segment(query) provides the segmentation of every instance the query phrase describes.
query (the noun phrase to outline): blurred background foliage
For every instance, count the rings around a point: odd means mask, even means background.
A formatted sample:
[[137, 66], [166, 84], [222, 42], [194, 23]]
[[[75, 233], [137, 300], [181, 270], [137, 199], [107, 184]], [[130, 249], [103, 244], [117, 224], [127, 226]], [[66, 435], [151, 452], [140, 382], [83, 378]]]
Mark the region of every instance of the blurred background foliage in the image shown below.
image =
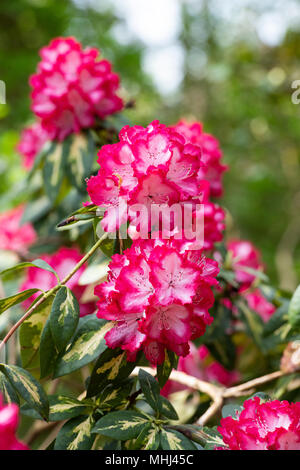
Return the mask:
[[[272, 282], [279, 282], [282, 288], [294, 289], [300, 279], [300, 169], [299, 165], [300, 129], [300, 105], [291, 104], [292, 82], [300, 77], [300, 3], [294, 0], [277, 1], [235, 0], [224, 2], [217, 0], [160, 0], [148, 2], [141, 0], [11, 0], [1, 3], [0, 22], [0, 79], [5, 81], [7, 92], [7, 105], [0, 105], [0, 192], [2, 211], [21, 201], [16, 192], [25, 174], [19, 157], [14, 150], [21, 128], [31, 122], [28, 78], [34, 71], [39, 58], [38, 50], [56, 36], [74, 35], [86, 45], [93, 45], [100, 48], [104, 56], [113, 62], [114, 68], [122, 77], [122, 93], [126, 100], [135, 100], [137, 107], [126, 111], [127, 117], [137, 124], [146, 124], [156, 118], [169, 125], [182, 117], [199, 119], [205, 123], [205, 130], [212, 133], [219, 139], [230, 170], [226, 175], [224, 205], [228, 211], [228, 238], [233, 236], [249, 239], [261, 249]], [[26, 201], [26, 190], [21, 198]]]

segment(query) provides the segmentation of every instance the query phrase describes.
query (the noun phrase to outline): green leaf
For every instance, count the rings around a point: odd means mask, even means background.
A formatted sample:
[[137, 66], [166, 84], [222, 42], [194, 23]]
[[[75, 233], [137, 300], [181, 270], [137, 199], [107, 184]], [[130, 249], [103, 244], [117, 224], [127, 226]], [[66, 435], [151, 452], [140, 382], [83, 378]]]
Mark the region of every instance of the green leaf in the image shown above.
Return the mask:
[[128, 396], [129, 396], [132, 389], [133, 383], [133, 379], [129, 379], [116, 386], [108, 385], [101, 393], [98, 400], [99, 405], [101, 409], [110, 409], [116, 406], [120, 406], [127, 401]]
[[85, 179], [91, 175], [94, 160], [96, 155], [94, 139], [91, 132], [85, 132], [87, 133], [73, 134], [69, 137], [70, 143], [70, 147], [67, 159], [67, 164], [66, 169], [68, 177], [71, 183], [81, 191], [85, 186]]
[[160, 396], [160, 405], [161, 413], [166, 417], [172, 420], [178, 420], [179, 418], [175, 409], [169, 400], [162, 396]]
[[160, 443], [163, 450], [198, 450], [194, 443], [182, 434], [177, 431], [173, 430], [169, 430], [163, 429], [160, 436]]
[[153, 376], [144, 370], [140, 369], [138, 376], [141, 388], [147, 402], [154, 410], [159, 412], [161, 411], [160, 388], [158, 383]]
[[69, 288], [65, 286], [62, 286], [57, 293], [54, 299], [50, 315], [50, 324], [52, 336], [55, 344], [59, 352], [63, 350], [68, 343], [68, 342], [72, 337], [77, 327], [80, 315], [78, 302], [75, 296]]
[[49, 411], [49, 404], [47, 396], [44, 391], [42, 387], [36, 379], [27, 371], [17, 366], [13, 366], [4, 364], [0, 364], [0, 370], [3, 372], [14, 388], [28, 404], [30, 406], [36, 410], [44, 419], [48, 419]]
[[105, 436], [120, 440], [126, 440], [136, 438], [141, 432], [145, 425], [149, 423], [149, 420], [147, 416], [135, 411], [127, 410], [121, 411], [112, 412], [106, 415], [97, 421], [92, 431], [93, 433], [97, 433]]
[[299, 327], [300, 325], [300, 284], [295, 291], [290, 302], [288, 312], [288, 320], [292, 327]]
[[160, 444], [160, 431], [157, 427], [150, 424], [147, 424], [141, 432], [137, 438], [135, 442], [135, 449], [150, 450], [157, 450]]
[[90, 319], [88, 315], [80, 322], [78, 330], [66, 351], [61, 357], [59, 357], [55, 366], [54, 376], [59, 377], [71, 373], [96, 359], [106, 348], [106, 344], [104, 338], [105, 335], [113, 325], [105, 320], [100, 320], [92, 315]]
[[9, 381], [6, 377], [1, 371], [0, 373], [0, 394], [1, 394], [3, 398], [5, 403], [9, 404], [11, 403], [15, 403], [19, 404], [19, 400], [18, 396]]
[[89, 450], [92, 448], [95, 437], [91, 432], [94, 422], [92, 416], [81, 416], [79, 417], [73, 418], [66, 423], [64, 425], [60, 430], [55, 441], [54, 450]]
[[27, 202], [25, 207], [21, 221], [22, 224], [29, 222], [33, 223], [38, 221], [43, 218], [46, 214], [48, 214], [51, 209], [52, 205], [48, 198], [45, 196], [36, 200]]
[[88, 408], [87, 404], [76, 399], [61, 395], [54, 395], [49, 397], [50, 408], [49, 413], [49, 421], [57, 421], [69, 419], [76, 417], [81, 414], [84, 414]]
[[127, 352], [119, 349], [106, 349], [100, 356], [97, 361], [92, 372], [87, 391], [87, 397], [92, 397], [98, 394], [106, 386], [111, 383], [119, 383], [128, 377], [138, 362], [131, 362], [127, 361]]
[[12, 267], [5, 270], [0, 273], [1, 276], [4, 276], [12, 274], [16, 274], [17, 271], [25, 269], [30, 267], [34, 267], [46, 270], [53, 273], [56, 277], [59, 283], [60, 281], [59, 277], [56, 272], [48, 263], [41, 259], [37, 259], [31, 262], [26, 262], [20, 263], [15, 266]]
[[64, 174], [64, 168], [67, 156], [69, 152], [70, 144], [69, 140], [65, 139], [62, 143], [53, 142], [47, 154], [43, 168], [43, 179], [45, 191], [50, 201], [53, 202], [55, 201], [58, 195], [62, 182]]
[[48, 318], [41, 335], [40, 346], [39, 350], [40, 370], [40, 377], [43, 378], [49, 375], [53, 372], [56, 360], [58, 355], [55, 346], [51, 330], [50, 319]]
[[18, 304], [24, 301], [30, 297], [35, 293], [39, 291], [39, 289], [29, 289], [24, 291], [3, 299], [0, 299], [0, 314], [7, 310], [13, 306]]
[[261, 318], [257, 313], [253, 311], [243, 302], [238, 302], [237, 305], [242, 318], [246, 326], [248, 333], [252, 338], [258, 347], [263, 351], [263, 343], [262, 339], [264, 324]]
[[157, 374], [158, 382], [161, 388], [163, 388], [163, 387], [167, 381], [174, 367], [175, 367], [176, 359], [174, 352], [167, 350], [165, 350], [165, 358], [163, 363], [157, 366]]
[[21, 353], [22, 366], [27, 369], [39, 367], [39, 350], [41, 341], [42, 331], [50, 312], [53, 299], [52, 297], [47, 299], [33, 311], [29, 318], [24, 321], [20, 328], [19, 336]]

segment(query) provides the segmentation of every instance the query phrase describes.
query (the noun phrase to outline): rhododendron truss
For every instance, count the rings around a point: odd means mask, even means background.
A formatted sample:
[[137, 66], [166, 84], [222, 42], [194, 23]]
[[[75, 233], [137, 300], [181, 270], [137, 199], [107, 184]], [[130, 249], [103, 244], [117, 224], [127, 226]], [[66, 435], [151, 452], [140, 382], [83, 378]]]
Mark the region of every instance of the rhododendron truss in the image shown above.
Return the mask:
[[33, 226], [29, 223], [22, 223], [22, 218], [24, 211], [24, 207], [22, 205], [0, 214], [0, 250], [7, 250], [12, 251], [20, 255], [24, 255], [28, 250], [28, 249], [36, 240], [37, 236]]
[[[54, 255], [42, 255], [38, 257], [48, 263], [57, 273], [60, 279], [63, 279], [75, 266], [81, 260], [82, 256], [77, 248], [73, 248], [61, 247]], [[20, 288], [22, 290], [38, 288], [47, 291], [57, 285], [57, 278], [52, 272], [34, 267], [29, 267], [27, 271], [26, 276]], [[85, 270], [85, 266], [83, 264], [76, 272], [72, 278], [66, 284], [73, 292], [79, 302], [80, 310], [80, 316], [84, 316], [95, 312], [96, 308], [95, 302], [91, 301], [88, 302], [84, 301], [83, 296], [87, 286], [79, 285], [79, 279]], [[25, 309], [29, 308], [33, 301], [35, 299], [39, 296], [39, 292], [38, 291], [22, 303]]]
[[95, 293], [100, 299], [98, 303], [98, 317], [113, 320], [114, 326], [105, 336], [107, 344], [110, 348], [120, 347], [128, 352], [128, 360], [134, 360], [137, 352], [142, 349], [149, 361], [153, 364], [163, 363], [165, 349], [173, 351], [179, 356], [186, 356], [189, 352], [189, 341], [202, 335], [207, 327], [214, 319], [209, 315], [208, 309], [213, 305], [214, 299], [211, 286], [217, 284], [216, 277], [218, 270], [216, 262], [203, 256], [201, 252], [184, 250], [184, 243], [164, 240], [134, 241], [130, 249], [125, 250], [122, 256], [118, 255], [113, 256], [108, 276], [108, 281], [96, 287]]
[[220, 197], [223, 193], [223, 185], [222, 181], [223, 173], [227, 170], [227, 166], [222, 163], [222, 153], [220, 149], [218, 140], [210, 134], [204, 132], [202, 124], [199, 122], [187, 122], [184, 120], [180, 120], [177, 124], [173, 126], [176, 131], [184, 137], [186, 142], [200, 147], [201, 151], [201, 160], [205, 165], [201, 166], [199, 170], [199, 177], [200, 177], [210, 182], [210, 187], [211, 195], [215, 197]]
[[261, 401], [259, 397], [255, 397], [244, 402], [243, 410], [234, 417], [227, 417], [222, 419], [218, 430], [223, 437], [224, 443], [228, 445], [230, 450], [300, 450], [300, 402], [294, 403], [290, 403], [286, 401], [269, 401], [265, 403]]
[[[157, 121], [153, 121], [150, 125], [145, 128], [138, 126], [125, 126], [120, 133], [119, 137], [120, 141], [116, 144], [103, 146], [99, 152], [98, 159], [100, 169], [97, 175], [90, 178], [88, 182], [87, 189], [92, 202], [105, 210], [104, 218], [101, 223], [104, 230], [110, 232], [116, 231], [123, 224], [130, 220], [129, 233], [132, 238], [148, 238], [148, 233], [157, 233], [164, 239], [166, 234], [162, 228], [161, 221], [153, 220], [153, 208], [160, 208], [162, 221], [169, 217], [169, 234], [175, 236], [180, 227], [179, 239], [185, 229], [190, 233], [198, 216], [197, 206], [203, 204], [204, 208], [203, 222], [201, 228], [204, 233], [204, 249], [211, 249], [216, 241], [222, 240], [222, 232], [224, 228], [224, 214], [223, 210], [209, 201], [209, 184], [200, 173], [200, 169], [205, 166], [201, 159], [201, 151], [199, 147], [191, 144], [185, 143], [184, 138], [173, 129], [161, 124]], [[180, 220], [171, 217], [167, 209], [175, 205], [179, 206], [181, 210]], [[182, 227], [185, 210], [191, 215], [189, 224]], [[146, 228], [141, 230], [141, 225]]]
[[123, 101], [117, 94], [119, 86], [119, 78], [117, 74], [113, 73], [111, 64], [105, 59], [98, 60], [99, 50], [95, 48], [84, 48], [75, 38], [56, 38], [47, 46], [41, 49], [40, 54], [42, 60], [38, 65], [37, 73], [30, 78], [30, 82], [32, 89], [32, 110], [40, 120], [42, 126], [51, 138], [62, 140], [70, 133], [77, 132], [84, 128], [90, 128], [94, 126], [97, 119], [102, 119], [111, 114], [121, 110], [123, 106]]
[[3, 400], [0, 394], [0, 450], [28, 450], [28, 447], [26, 445], [19, 441], [16, 435], [19, 419], [19, 409], [17, 405], [13, 403], [7, 405], [3, 404]]

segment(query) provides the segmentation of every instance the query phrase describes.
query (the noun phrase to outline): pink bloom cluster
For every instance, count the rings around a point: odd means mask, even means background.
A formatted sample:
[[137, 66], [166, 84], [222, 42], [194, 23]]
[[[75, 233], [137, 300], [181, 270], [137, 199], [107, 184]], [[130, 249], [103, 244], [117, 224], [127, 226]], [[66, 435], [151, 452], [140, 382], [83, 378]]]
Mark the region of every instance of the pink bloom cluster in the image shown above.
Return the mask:
[[[76, 248], [61, 247], [54, 255], [43, 255], [38, 257], [47, 262], [57, 273], [61, 280], [68, 274], [70, 273], [77, 263], [81, 260], [82, 256]], [[46, 291], [54, 287], [57, 283], [57, 279], [53, 273], [39, 268], [31, 267], [27, 270], [26, 277], [20, 288], [21, 291], [34, 288], [39, 288]], [[80, 317], [95, 312], [96, 306], [94, 302], [83, 302], [82, 297], [86, 288], [78, 284], [78, 282], [85, 269], [84, 265], [79, 268], [66, 285], [70, 288], [78, 300], [80, 308]], [[39, 291], [23, 302], [24, 309], [26, 309], [30, 306], [34, 299], [40, 295]]]
[[98, 317], [115, 321], [114, 326], [105, 336], [107, 344], [110, 348], [120, 347], [128, 352], [128, 360], [135, 360], [136, 352], [142, 349], [150, 362], [154, 364], [163, 363], [165, 347], [180, 356], [188, 355], [189, 349], [189, 341], [204, 334], [206, 328], [213, 320], [208, 311], [214, 302], [211, 286], [217, 284], [216, 277], [218, 272], [217, 263], [203, 256], [197, 251], [186, 251], [182, 242], [155, 240], [134, 241], [130, 249], [125, 250], [123, 255], [113, 255], [109, 268], [108, 281], [99, 285], [95, 289], [95, 294], [99, 297], [98, 308]]
[[[139, 238], [140, 220], [133, 208], [143, 207], [147, 212], [143, 220], [146, 225], [146, 232], [154, 232], [151, 220], [151, 210], [154, 205], [162, 208], [162, 217], [164, 217], [164, 208], [172, 206], [176, 204], [183, 208], [188, 206], [194, 220], [197, 216], [196, 204], [204, 204], [204, 236], [206, 244], [205, 249], [211, 249], [214, 243], [221, 240], [224, 227], [224, 213], [222, 209], [208, 201], [209, 183], [203, 179], [200, 169], [204, 167], [201, 157], [200, 147], [185, 143], [185, 139], [173, 129], [161, 124], [156, 120], [145, 128], [140, 126], [125, 126], [119, 134], [120, 142], [113, 145], [107, 145], [102, 147], [98, 155], [98, 161], [100, 169], [97, 175], [90, 178], [87, 187], [92, 202], [106, 210], [102, 223], [104, 231], [113, 232], [129, 219], [130, 223], [129, 233], [132, 238]], [[176, 234], [176, 220], [171, 229]]]
[[261, 261], [261, 257], [259, 252], [250, 241], [246, 241], [233, 240], [228, 243], [228, 250], [231, 254], [232, 260], [232, 266], [235, 273], [236, 280], [240, 285], [240, 293], [247, 301], [250, 308], [258, 313], [265, 323], [276, 310], [275, 306], [266, 299], [258, 288], [254, 288], [253, 284], [256, 279], [256, 275], [246, 270], [249, 268], [263, 271], [263, 265]]
[[69, 134], [94, 125], [96, 118], [104, 119], [105, 117], [122, 109], [123, 101], [116, 93], [119, 87], [119, 76], [112, 72], [111, 65], [107, 60], [98, 60], [99, 51], [95, 48], [89, 48], [83, 49], [81, 44], [74, 39], [75, 38], [56, 38], [47, 46], [41, 49], [40, 54], [42, 60], [38, 65], [37, 73], [31, 77], [30, 82], [32, 89], [32, 110], [40, 119], [43, 127], [53, 139], [55, 138], [62, 140]]
[[46, 131], [38, 121], [32, 125], [26, 128], [22, 131], [20, 140], [17, 146], [18, 152], [22, 155], [24, 167], [29, 170], [32, 166], [36, 156], [41, 150], [44, 145], [49, 138], [47, 131]]
[[210, 187], [211, 195], [215, 197], [220, 197], [223, 192], [223, 188], [222, 181], [223, 173], [227, 170], [227, 166], [221, 163], [222, 157], [222, 152], [220, 149], [218, 140], [213, 135], [203, 132], [203, 127], [201, 123], [196, 121], [188, 123], [184, 120], [180, 120], [173, 128], [185, 138], [186, 142], [201, 147], [201, 159], [205, 166], [202, 166], [199, 170], [199, 176], [210, 182]]
[[[210, 356], [209, 351], [205, 345], [201, 345], [198, 349], [193, 343], [190, 343], [190, 353], [185, 357], [180, 357], [179, 360], [177, 370], [184, 372], [189, 375], [209, 382], [215, 382], [228, 387], [239, 381], [240, 377], [239, 373], [236, 371], [229, 371], [216, 361], [212, 361]], [[161, 390], [161, 395], [168, 396], [169, 394], [188, 388], [183, 385], [179, 384], [175, 381], [169, 380]]]
[[21, 224], [21, 220], [24, 212], [24, 206], [18, 206], [18, 207], [0, 214], [0, 250], [8, 250], [13, 251], [17, 253], [22, 254], [26, 253], [29, 246], [33, 244], [36, 240], [36, 234], [33, 227], [30, 223]]
[[223, 418], [218, 429], [223, 437], [224, 443], [228, 445], [230, 450], [300, 450], [300, 402], [290, 404], [286, 401], [280, 401], [276, 400], [263, 403], [257, 396], [252, 399], [245, 401], [241, 413], [234, 418], [230, 417]]
[[28, 450], [27, 446], [18, 440], [16, 436], [16, 432], [18, 425], [19, 417], [19, 409], [17, 405], [13, 403], [8, 405], [4, 405], [0, 395], [0, 450]]

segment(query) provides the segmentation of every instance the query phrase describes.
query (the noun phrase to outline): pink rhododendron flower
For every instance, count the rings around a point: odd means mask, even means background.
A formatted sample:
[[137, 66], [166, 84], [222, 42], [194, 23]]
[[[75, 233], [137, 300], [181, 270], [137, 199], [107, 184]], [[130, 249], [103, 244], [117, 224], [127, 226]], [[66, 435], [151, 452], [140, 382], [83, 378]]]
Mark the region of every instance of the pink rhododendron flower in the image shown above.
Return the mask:
[[[212, 249], [215, 242], [222, 240], [224, 227], [224, 210], [208, 201], [209, 189], [208, 182], [199, 177], [199, 171], [204, 164], [201, 160], [201, 152], [198, 146], [185, 143], [184, 138], [174, 130], [163, 125], [158, 121], [154, 121], [145, 128], [138, 126], [125, 126], [119, 134], [120, 142], [112, 145], [103, 146], [98, 154], [98, 162], [101, 167], [97, 175], [90, 178], [87, 187], [92, 202], [105, 210], [104, 217], [101, 223], [104, 230], [110, 232], [115, 231], [126, 222], [130, 222], [128, 231], [132, 239], [147, 238], [149, 233], [157, 233], [161, 237], [163, 230], [165, 234], [169, 231], [169, 237], [162, 236], [168, 238], [186, 230], [191, 233], [199, 215], [197, 206], [204, 205], [204, 217], [202, 230], [204, 225], [204, 249]], [[175, 205], [180, 211], [178, 218], [169, 209]], [[189, 223], [184, 223], [185, 210], [189, 216]], [[154, 209], [161, 211], [156, 220], [154, 216]]]
[[17, 405], [13, 403], [6, 405], [3, 404], [1, 396], [0, 397], [0, 450], [28, 450], [28, 447], [17, 439], [16, 434], [17, 429], [19, 420], [19, 409]]
[[259, 289], [254, 289], [253, 291], [249, 291], [242, 294], [247, 301], [250, 308], [260, 315], [260, 316], [266, 323], [276, 310], [275, 306], [265, 298]]
[[[209, 352], [206, 346], [202, 345], [198, 348], [192, 343], [190, 343], [190, 351], [188, 355], [184, 357], [180, 357], [179, 360], [177, 370], [184, 372], [188, 375], [193, 376], [201, 380], [217, 383], [228, 387], [235, 383], [241, 378], [237, 371], [230, 371], [226, 369], [219, 363], [211, 359]], [[172, 393], [188, 388], [172, 380], [168, 380], [164, 387], [162, 388], [161, 393], [162, 395], [167, 396]]]
[[137, 351], [142, 349], [150, 362], [154, 364], [161, 363], [164, 358], [164, 350], [169, 349], [181, 356], [187, 355], [189, 351], [189, 341], [204, 334], [206, 328], [213, 320], [208, 311], [214, 302], [211, 286], [217, 284], [216, 277], [218, 270], [216, 262], [204, 257], [200, 251], [189, 251], [184, 249], [184, 242], [178, 241], [154, 240], [141, 240], [133, 242], [131, 248], [124, 251], [123, 255], [114, 255], [109, 266], [108, 281], [95, 287], [95, 294], [99, 297], [98, 308], [98, 317], [114, 321], [114, 326], [105, 336], [107, 344], [110, 348], [120, 347], [128, 352], [128, 360], [134, 360]]
[[235, 272], [235, 276], [238, 283], [242, 284], [243, 287], [247, 287], [252, 284], [256, 277], [252, 272], [247, 271], [247, 268], [258, 270], [263, 270], [263, 265], [261, 259], [260, 253], [254, 246], [251, 242], [242, 240], [231, 240], [227, 245], [228, 250], [231, 254], [232, 260], [232, 267]]
[[210, 187], [211, 195], [215, 197], [220, 197], [223, 192], [222, 179], [223, 173], [227, 170], [227, 166], [221, 163], [222, 157], [222, 153], [220, 149], [218, 140], [213, 136], [203, 132], [203, 127], [201, 123], [196, 121], [189, 123], [181, 119], [174, 127], [175, 130], [185, 138], [186, 142], [192, 144], [201, 148], [201, 161], [206, 165], [199, 168], [199, 178], [209, 181]]
[[30, 223], [21, 224], [21, 220], [24, 212], [24, 208], [22, 205], [13, 209], [0, 214], [0, 250], [8, 250], [13, 251], [20, 254], [23, 254], [27, 252], [29, 246], [33, 244], [36, 240], [36, 235], [35, 231], [33, 227]]
[[32, 125], [26, 128], [22, 131], [20, 140], [17, 146], [17, 150], [23, 157], [23, 163], [26, 169], [30, 169], [32, 166], [35, 158], [49, 138], [48, 134], [38, 121]]
[[81, 44], [73, 38], [68, 38], [56, 38], [47, 46], [41, 49], [40, 54], [42, 60], [38, 65], [37, 73], [31, 77], [30, 82], [32, 89], [32, 110], [41, 120], [43, 128], [48, 132], [52, 139], [56, 138], [62, 140], [69, 134], [94, 125], [97, 118], [102, 119], [111, 114], [121, 110], [123, 106], [123, 101], [116, 93], [119, 87], [119, 76], [112, 72], [111, 65], [107, 60], [98, 60], [99, 52], [96, 48], [83, 48]]
[[289, 402], [275, 400], [264, 403], [260, 402], [260, 398], [256, 397], [244, 402], [244, 408], [236, 418], [228, 417], [222, 419], [218, 430], [223, 437], [224, 443], [228, 445], [231, 450], [300, 450], [300, 402], [290, 404]]
[[261, 260], [261, 255], [251, 242], [245, 241], [234, 240], [229, 242], [227, 246], [232, 258], [232, 267], [235, 273], [236, 280], [240, 285], [239, 293], [246, 299], [250, 308], [260, 315], [264, 322], [267, 322], [276, 309], [275, 306], [266, 299], [258, 288], [252, 286], [252, 285], [256, 279], [256, 275], [246, 270], [248, 268], [263, 271], [264, 267]]
[[[54, 255], [42, 255], [38, 257], [47, 262], [57, 273], [61, 280], [70, 273], [77, 263], [81, 260], [82, 256], [76, 248], [71, 248], [61, 247]], [[34, 288], [39, 288], [46, 291], [54, 287], [57, 283], [57, 279], [53, 273], [39, 268], [31, 267], [27, 271], [26, 277], [22, 284], [20, 289], [21, 291]], [[84, 316], [92, 313], [95, 311], [96, 307], [94, 302], [82, 303], [81, 299], [86, 288], [87, 287], [77, 284], [86, 267], [83, 264], [76, 272], [66, 284], [72, 291], [78, 300], [80, 308], [80, 316]], [[30, 306], [34, 299], [38, 297], [41, 293], [37, 292], [22, 303], [26, 310]]]

